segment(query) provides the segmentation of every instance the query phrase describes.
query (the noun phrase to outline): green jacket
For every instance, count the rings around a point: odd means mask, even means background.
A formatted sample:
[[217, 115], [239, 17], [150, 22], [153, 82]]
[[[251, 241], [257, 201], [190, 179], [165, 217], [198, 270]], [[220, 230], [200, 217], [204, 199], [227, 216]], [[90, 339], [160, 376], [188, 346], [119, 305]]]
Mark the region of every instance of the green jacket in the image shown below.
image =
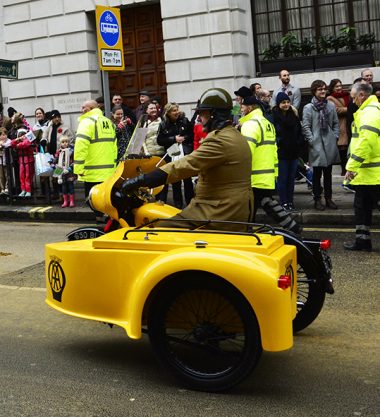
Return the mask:
[[241, 130], [242, 135], [246, 138], [250, 147], [252, 158], [251, 187], [263, 189], [275, 189], [275, 181], [278, 174], [278, 158], [276, 140], [276, 135], [274, 126], [264, 117], [261, 109], [256, 109], [251, 112], [238, 121], [242, 125]]
[[354, 121], [352, 127], [352, 137], [350, 145], [349, 159], [346, 165], [346, 169], [358, 173], [350, 183], [354, 185], [380, 185], [380, 105], [376, 96], [372, 94], [359, 108], [354, 115]]
[[117, 140], [114, 126], [110, 119], [104, 116], [100, 109], [95, 108], [79, 117], [79, 123], [76, 135], [76, 140], [74, 150], [74, 173], [78, 175], [80, 180], [87, 182], [102, 182], [108, 178], [115, 170], [117, 158]]

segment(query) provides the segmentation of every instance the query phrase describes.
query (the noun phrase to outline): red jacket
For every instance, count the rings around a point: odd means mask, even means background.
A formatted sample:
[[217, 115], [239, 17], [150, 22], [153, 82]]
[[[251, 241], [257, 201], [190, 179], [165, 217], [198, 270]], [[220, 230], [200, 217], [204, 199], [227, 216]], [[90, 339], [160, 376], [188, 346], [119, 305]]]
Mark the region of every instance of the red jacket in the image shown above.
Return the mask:
[[207, 132], [203, 132], [203, 127], [201, 123], [194, 125], [194, 150], [196, 150], [200, 145], [200, 141], [207, 136]]
[[34, 146], [26, 137], [23, 141], [18, 141], [18, 139], [13, 139], [11, 142], [11, 147], [15, 148], [17, 151], [18, 159], [19, 163], [29, 163], [33, 162], [34, 164]]

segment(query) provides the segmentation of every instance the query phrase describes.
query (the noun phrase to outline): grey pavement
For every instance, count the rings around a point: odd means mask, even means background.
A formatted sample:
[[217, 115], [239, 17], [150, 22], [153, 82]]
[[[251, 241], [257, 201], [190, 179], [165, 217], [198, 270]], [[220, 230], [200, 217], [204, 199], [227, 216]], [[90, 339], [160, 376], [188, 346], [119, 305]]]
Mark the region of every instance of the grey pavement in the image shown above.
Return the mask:
[[[92, 212], [85, 202], [84, 195], [83, 184], [77, 182], [76, 187], [76, 208], [62, 208], [58, 203], [47, 204], [44, 198], [25, 199], [17, 198], [10, 204], [4, 198], [0, 199], [0, 220], [41, 221], [45, 221], [52, 222], [56, 221], [67, 222], [87, 222], [95, 225], [94, 216]], [[354, 193], [346, 190], [342, 187], [343, 176], [338, 175], [338, 167], [334, 167], [333, 182], [333, 199], [338, 206], [338, 210], [327, 209], [324, 211], [318, 211], [314, 209], [313, 199], [311, 192], [304, 180], [296, 182], [295, 189], [295, 196], [294, 201], [297, 212], [292, 214], [298, 222], [304, 225], [329, 226], [341, 226], [354, 227], [354, 216], [353, 205]], [[262, 210], [259, 208], [256, 221], [261, 223], [270, 222]], [[373, 212], [373, 225], [380, 225], [380, 211], [376, 209]], [[168, 203], [171, 203], [170, 192]]]

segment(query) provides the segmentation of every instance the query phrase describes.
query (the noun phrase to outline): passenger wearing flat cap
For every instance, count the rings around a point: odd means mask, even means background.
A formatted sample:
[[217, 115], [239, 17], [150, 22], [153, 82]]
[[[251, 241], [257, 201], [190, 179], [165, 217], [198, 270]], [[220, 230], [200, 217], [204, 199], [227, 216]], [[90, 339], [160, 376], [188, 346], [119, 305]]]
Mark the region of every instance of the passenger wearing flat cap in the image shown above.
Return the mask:
[[239, 120], [242, 135], [247, 139], [252, 155], [251, 186], [253, 192], [254, 204], [254, 210], [253, 214], [254, 218], [259, 207], [262, 207], [265, 212], [277, 223], [281, 226], [296, 233], [300, 233], [301, 228], [272, 196], [276, 186], [276, 178], [278, 175], [278, 162], [275, 127], [264, 116], [261, 107], [261, 102], [255, 96], [248, 96], [243, 99], [241, 107], [243, 117]]
[[149, 105], [151, 93], [145, 90], [143, 90], [139, 92], [139, 105], [135, 108], [134, 112], [136, 116], [137, 121], [139, 120], [141, 116], [145, 113], [148, 103]]

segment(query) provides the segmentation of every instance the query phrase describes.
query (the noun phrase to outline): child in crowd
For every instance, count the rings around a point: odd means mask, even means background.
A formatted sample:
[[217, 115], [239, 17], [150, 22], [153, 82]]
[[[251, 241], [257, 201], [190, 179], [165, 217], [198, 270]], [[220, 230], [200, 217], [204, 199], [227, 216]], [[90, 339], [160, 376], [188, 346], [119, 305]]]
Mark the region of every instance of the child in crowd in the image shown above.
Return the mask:
[[34, 143], [25, 135], [29, 132], [25, 129], [21, 128], [17, 130], [17, 137], [11, 141], [11, 146], [16, 149], [17, 153], [19, 168], [19, 173], [21, 189], [21, 194], [20, 192], [19, 197], [31, 197], [32, 188], [32, 184], [34, 176], [35, 171], [34, 158]]
[[70, 144], [70, 138], [63, 134], [60, 138], [60, 143], [59, 150], [55, 153], [56, 161], [56, 166], [55, 170], [54, 175], [58, 177], [58, 184], [60, 184], [62, 188], [63, 200], [62, 208], [69, 207], [75, 207], [74, 182], [77, 177], [73, 172], [73, 150]]
[[0, 127], [0, 194], [7, 194], [8, 192], [7, 176], [6, 165], [7, 163], [5, 149], [6, 148], [10, 147], [11, 143], [11, 141], [7, 136], [8, 132], [7, 131], [4, 127]]

